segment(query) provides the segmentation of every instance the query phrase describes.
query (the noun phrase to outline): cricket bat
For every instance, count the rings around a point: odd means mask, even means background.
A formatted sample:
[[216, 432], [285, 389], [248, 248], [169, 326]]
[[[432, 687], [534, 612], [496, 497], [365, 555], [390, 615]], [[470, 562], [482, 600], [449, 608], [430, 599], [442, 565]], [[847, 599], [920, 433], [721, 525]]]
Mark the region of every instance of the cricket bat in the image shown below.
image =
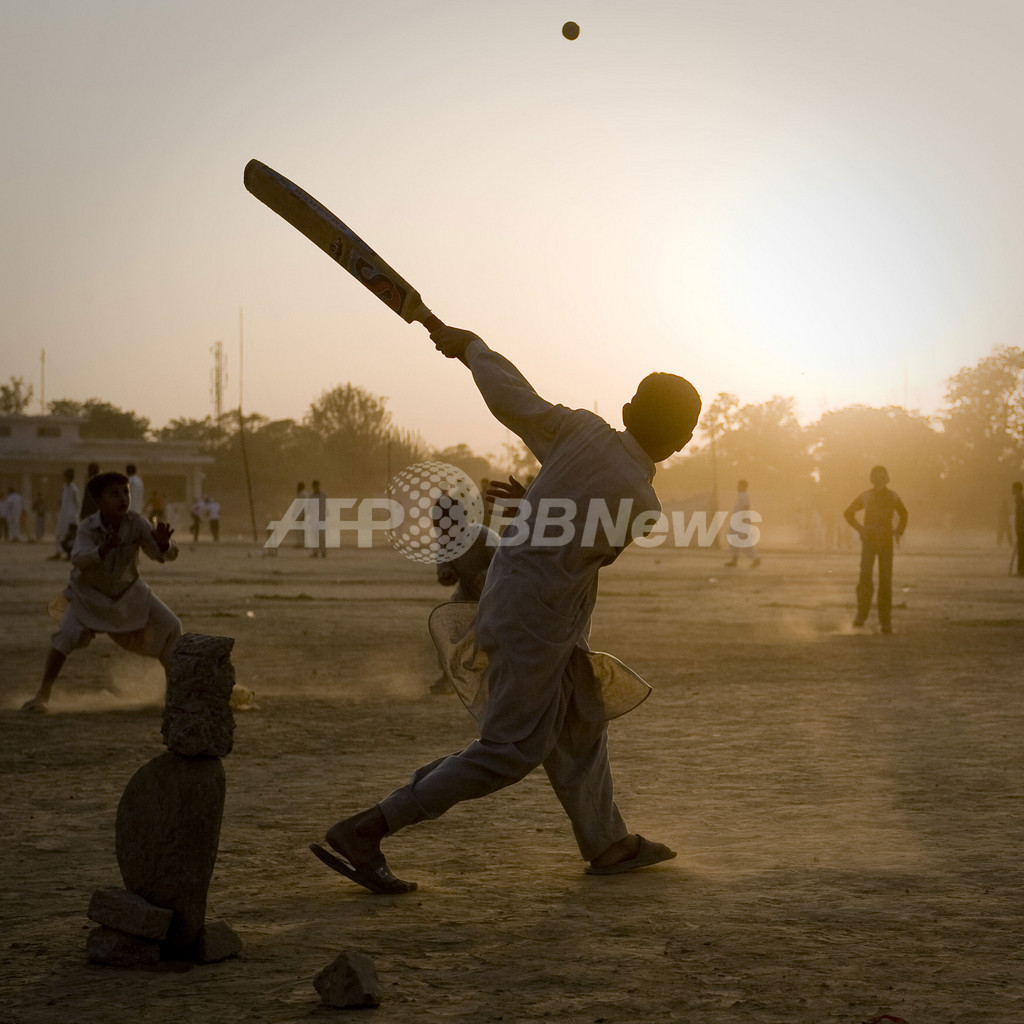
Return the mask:
[[338, 217], [294, 183], [258, 160], [253, 159], [245, 166], [244, 181], [246, 189], [303, 234], [345, 269], [387, 306], [408, 322], [420, 321], [430, 332], [445, 325], [424, 305], [419, 293]]

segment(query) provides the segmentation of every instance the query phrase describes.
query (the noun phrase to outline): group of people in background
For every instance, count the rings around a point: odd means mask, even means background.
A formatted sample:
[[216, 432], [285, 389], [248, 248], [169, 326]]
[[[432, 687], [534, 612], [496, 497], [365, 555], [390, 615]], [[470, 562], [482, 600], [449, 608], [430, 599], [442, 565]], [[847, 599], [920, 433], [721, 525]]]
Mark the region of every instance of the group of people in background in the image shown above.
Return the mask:
[[[65, 468], [54, 528], [54, 552], [48, 557], [52, 560], [70, 560], [80, 522], [97, 510], [97, 503], [88, 490], [88, 481], [100, 473], [98, 463], [87, 464], [85, 489], [79, 487], [74, 467]], [[42, 541], [46, 533], [49, 508], [42, 493], [37, 493], [30, 505], [14, 486], [9, 486], [6, 494], [0, 493], [0, 541], [19, 542], [23, 540]], [[145, 485], [136, 465], [128, 463], [123, 474], [128, 481], [130, 506], [129, 511], [138, 513], [153, 526], [171, 523], [171, 512], [166, 497], [155, 489], [147, 496]], [[198, 540], [202, 521], [207, 520], [212, 540], [220, 540], [220, 504], [213, 497], [204, 496], [191, 505], [193, 539]]]
[[28, 515], [27, 504], [23, 496], [12, 485], [5, 495], [0, 495], [0, 539], [16, 542], [21, 540], [22, 530], [28, 526]]
[[191, 524], [190, 529], [194, 542], [198, 542], [203, 519], [207, 520], [212, 539], [216, 542], [220, 540], [220, 504], [213, 497], [205, 496], [194, 502], [190, 509]]

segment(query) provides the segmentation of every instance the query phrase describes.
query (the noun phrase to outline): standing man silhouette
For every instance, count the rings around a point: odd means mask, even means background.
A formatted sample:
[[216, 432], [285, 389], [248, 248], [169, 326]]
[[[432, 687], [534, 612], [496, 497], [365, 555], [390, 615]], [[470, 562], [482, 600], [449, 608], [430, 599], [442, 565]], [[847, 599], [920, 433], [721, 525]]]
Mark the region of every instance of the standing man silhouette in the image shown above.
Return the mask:
[[[891, 633], [892, 575], [894, 544], [904, 533], [908, 517], [907, 510], [898, 495], [888, 488], [889, 476], [885, 466], [875, 466], [870, 473], [872, 488], [859, 494], [843, 513], [845, 519], [860, 535], [862, 544], [859, 579], [856, 590], [858, 608], [854, 625], [859, 627], [864, 625], [869, 615], [873, 590], [873, 570], [876, 557], [879, 565], [877, 601], [878, 616], [881, 633]], [[864, 514], [863, 524], [859, 523], [855, 514], [861, 510]], [[897, 516], [897, 525], [893, 527], [893, 515]]]

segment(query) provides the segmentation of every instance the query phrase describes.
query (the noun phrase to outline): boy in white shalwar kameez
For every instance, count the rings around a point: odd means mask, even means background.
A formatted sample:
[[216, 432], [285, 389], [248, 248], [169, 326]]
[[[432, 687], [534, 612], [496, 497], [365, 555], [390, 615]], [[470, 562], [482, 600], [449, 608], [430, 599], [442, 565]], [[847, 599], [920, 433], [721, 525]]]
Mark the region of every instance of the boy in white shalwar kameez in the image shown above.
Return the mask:
[[[402, 893], [417, 887], [393, 876], [380, 849], [381, 839], [410, 824], [439, 816], [460, 801], [480, 797], [515, 783], [542, 765], [571, 822], [588, 873], [611, 875], [675, 857], [666, 846], [629, 833], [614, 802], [607, 750], [607, 723], [602, 716], [586, 713], [586, 635], [596, 598], [599, 568], [612, 562], [632, 540], [638, 519], [649, 529], [662, 509], [652, 485], [656, 465], [689, 442], [700, 410], [700, 398], [688, 381], [670, 374], [652, 374], [642, 382], [634, 399], [623, 408], [624, 432], [617, 431], [594, 413], [551, 404], [540, 397], [514, 366], [470, 332], [444, 326], [430, 335], [445, 356], [460, 359], [469, 367], [480, 392], [495, 417], [524, 440], [542, 466], [525, 495], [531, 509], [525, 518], [529, 541], [514, 545], [499, 544], [488, 572], [475, 623], [477, 644], [487, 657], [487, 702], [479, 721], [480, 737], [464, 750], [421, 767], [410, 782], [373, 807], [337, 823], [326, 833], [327, 848], [313, 844], [313, 852], [331, 867], [375, 893]], [[573, 509], [569, 542], [545, 542], [536, 529], [539, 511], [554, 504]], [[610, 540], [603, 528], [584, 530], [592, 502], [604, 502], [614, 519], [627, 508], [628, 528]]]
[[119, 473], [104, 473], [90, 478], [86, 488], [98, 505], [98, 511], [81, 520], [71, 554], [72, 572], [64, 595], [68, 603], [51, 643], [38, 693], [22, 706], [25, 711], [46, 712], [54, 683], [70, 651], [88, 645], [97, 631], [107, 633], [118, 645], [133, 652], [158, 658], [166, 669], [172, 650], [182, 631], [178, 618], [153, 594], [137, 570], [140, 550], [157, 563], [176, 559], [179, 551], [171, 538], [173, 531], [166, 522], [153, 526], [142, 516], [130, 510], [129, 478]]

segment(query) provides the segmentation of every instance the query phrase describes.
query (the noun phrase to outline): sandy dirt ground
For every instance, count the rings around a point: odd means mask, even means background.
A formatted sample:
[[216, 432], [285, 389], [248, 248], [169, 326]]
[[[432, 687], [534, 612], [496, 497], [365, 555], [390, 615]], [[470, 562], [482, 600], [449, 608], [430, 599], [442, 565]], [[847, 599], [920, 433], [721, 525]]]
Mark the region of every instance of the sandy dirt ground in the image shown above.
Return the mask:
[[[121, 884], [114, 853], [114, 813], [125, 784], [138, 767], [163, 751], [159, 733], [162, 676], [158, 664], [126, 654], [104, 637], [69, 659], [48, 716], [21, 715], [16, 708], [34, 689], [52, 628], [44, 610], [68, 573], [35, 545], [0, 547], [0, 764], [3, 774], [0, 1023], [290, 1024], [368, 1012], [382, 1024], [501, 1022], [855, 1024], [886, 1013], [916, 1024], [1018, 1024], [1024, 1020], [1024, 863], [1021, 662], [1024, 636], [1024, 582], [1007, 575], [1008, 550], [898, 554], [894, 636], [851, 629], [856, 555], [766, 552], [761, 568], [725, 569], [720, 552], [662, 550], [630, 552], [606, 572], [592, 639], [648, 677], [656, 692], [610, 730], [618, 798], [630, 827], [679, 849], [678, 860], [631, 876], [589, 878], [543, 775], [389, 839], [387, 853], [398, 874], [421, 883], [412, 896], [374, 897], [325, 869], [306, 849], [334, 820], [385, 795], [421, 763], [468, 743], [474, 725], [455, 697], [428, 694], [437, 669], [426, 632], [427, 611], [444, 597], [430, 570], [385, 550], [335, 550], [323, 561], [291, 548], [270, 559], [238, 542], [185, 548], [177, 564], [144, 567], [148, 580], [192, 631], [234, 636], [237, 683], [255, 689], [260, 709], [238, 713], [221, 842], [207, 916], [226, 920], [245, 941], [239, 959], [187, 969], [115, 969], [86, 963], [87, 904], [94, 889]], [[342, 950], [362, 950], [377, 964], [385, 999], [375, 1011], [334, 1011], [320, 1004], [311, 979]]]

